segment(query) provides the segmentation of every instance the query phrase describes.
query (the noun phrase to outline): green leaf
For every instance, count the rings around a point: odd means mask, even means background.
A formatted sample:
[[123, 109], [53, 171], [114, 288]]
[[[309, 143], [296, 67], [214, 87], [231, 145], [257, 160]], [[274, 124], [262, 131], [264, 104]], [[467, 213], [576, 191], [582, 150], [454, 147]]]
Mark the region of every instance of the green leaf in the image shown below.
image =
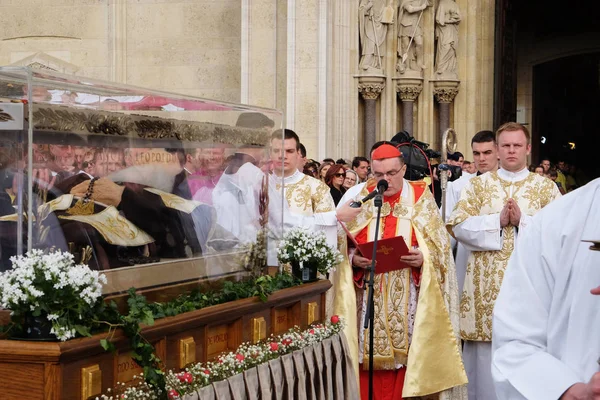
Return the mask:
[[149, 326], [153, 325], [154, 323], [154, 318], [153, 314], [151, 310], [145, 310], [142, 315], [141, 320], [141, 322]]
[[73, 327], [76, 331], [78, 333], [82, 336], [85, 336], [90, 337], [91, 335], [89, 328], [89, 327], [81, 325], [74, 325]]
[[32, 316], [37, 317], [39, 317], [41, 314], [41, 310], [38, 308], [37, 308], [32, 312]]
[[101, 347], [106, 351], [111, 351], [109, 352], [115, 353], [116, 351], [114, 344], [106, 339], [101, 339], [100, 342]]

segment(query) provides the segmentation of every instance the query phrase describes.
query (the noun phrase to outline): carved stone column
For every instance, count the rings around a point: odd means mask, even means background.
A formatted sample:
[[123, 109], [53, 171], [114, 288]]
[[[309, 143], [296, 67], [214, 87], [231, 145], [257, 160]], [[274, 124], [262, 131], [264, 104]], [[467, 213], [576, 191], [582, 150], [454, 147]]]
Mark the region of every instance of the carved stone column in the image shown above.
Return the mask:
[[394, 78], [396, 81], [396, 91], [402, 103], [402, 129], [414, 136], [413, 112], [414, 108], [414, 103], [419, 96], [423, 88], [423, 79], [417, 78]]
[[361, 95], [365, 102], [365, 109], [364, 124], [365, 138], [364, 142], [365, 150], [364, 154], [368, 157], [371, 148], [376, 141], [376, 124], [377, 120], [376, 109], [376, 101], [383, 90], [385, 86], [385, 76], [381, 75], [371, 75], [367, 76], [359, 76], [358, 88]]
[[434, 87], [434, 96], [440, 105], [439, 112], [439, 133], [440, 143], [444, 131], [450, 127], [450, 105], [454, 100], [459, 90], [460, 81], [443, 81], [433, 81]]

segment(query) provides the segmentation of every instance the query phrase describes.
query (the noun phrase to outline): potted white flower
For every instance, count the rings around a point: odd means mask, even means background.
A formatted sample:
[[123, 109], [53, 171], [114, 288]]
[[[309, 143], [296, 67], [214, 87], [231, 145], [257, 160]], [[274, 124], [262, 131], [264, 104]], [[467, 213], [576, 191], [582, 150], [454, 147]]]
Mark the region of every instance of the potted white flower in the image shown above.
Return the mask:
[[0, 307], [11, 310], [11, 319], [15, 327], [22, 327], [22, 338], [35, 339], [58, 339], [64, 341], [79, 335], [90, 336], [89, 327], [99, 308], [103, 306], [102, 293], [102, 285], [107, 283], [104, 275], [92, 270], [86, 265], [75, 265], [72, 254], [60, 251], [45, 253], [40, 250], [31, 250], [24, 256], [11, 257], [12, 269], [0, 274]]
[[322, 231], [314, 232], [302, 227], [297, 227], [286, 232], [278, 248], [278, 261], [282, 264], [290, 264], [294, 275], [304, 282], [309, 282], [317, 279], [317, 272], [326, 275], [335, 270], [335, 266], [342, 261], [342, 255], [337, 249], [327, 244], [325, 233]]

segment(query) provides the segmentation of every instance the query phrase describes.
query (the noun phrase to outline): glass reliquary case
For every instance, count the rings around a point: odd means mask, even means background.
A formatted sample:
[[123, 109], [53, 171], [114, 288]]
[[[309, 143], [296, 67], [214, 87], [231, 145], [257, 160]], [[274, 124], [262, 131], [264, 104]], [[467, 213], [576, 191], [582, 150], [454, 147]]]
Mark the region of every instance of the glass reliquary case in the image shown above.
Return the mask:
[[0, 255], [0, 272], [11, 268], [11, 257], [35, 249], [59, 249], [71, 252], [77, 261], [104, 272], [108, 277], [105, 293], [120, 293], [131, 287], [146, 288], [231, 276], [265, 262], [267, 252], [283, 223], [281, 201], [268, 200], [275, 189], [268, 183], [269, 145], [272, 137], [281, 128], [283, 116], [277, 111], [165, 93], [38, 70], [0, 67]]

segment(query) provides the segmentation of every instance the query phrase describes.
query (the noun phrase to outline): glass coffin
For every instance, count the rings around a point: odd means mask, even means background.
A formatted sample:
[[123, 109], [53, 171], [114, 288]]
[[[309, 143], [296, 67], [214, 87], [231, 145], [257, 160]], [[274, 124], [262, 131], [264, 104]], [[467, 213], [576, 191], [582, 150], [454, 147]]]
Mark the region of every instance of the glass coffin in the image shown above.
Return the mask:
[[276, 192], [265, 172], [269, 166], [267, 149], [273, 134], [279, 135], [283, 117], [278, 111], [177, 95], [53, 73], [49, 71], [5, 67], [0, 72], [0, 271], [11, 267], [10, 257], [33, 249], [60, 249], [71, 252], [78, 261], [105, 272], [109, 281], [105, 293], [119, 293], [131, 287], [142, 288], [195, 281], [204, 278], [221, 278], [266, 265], [266, 252], [282, 228], [281, 193]]

